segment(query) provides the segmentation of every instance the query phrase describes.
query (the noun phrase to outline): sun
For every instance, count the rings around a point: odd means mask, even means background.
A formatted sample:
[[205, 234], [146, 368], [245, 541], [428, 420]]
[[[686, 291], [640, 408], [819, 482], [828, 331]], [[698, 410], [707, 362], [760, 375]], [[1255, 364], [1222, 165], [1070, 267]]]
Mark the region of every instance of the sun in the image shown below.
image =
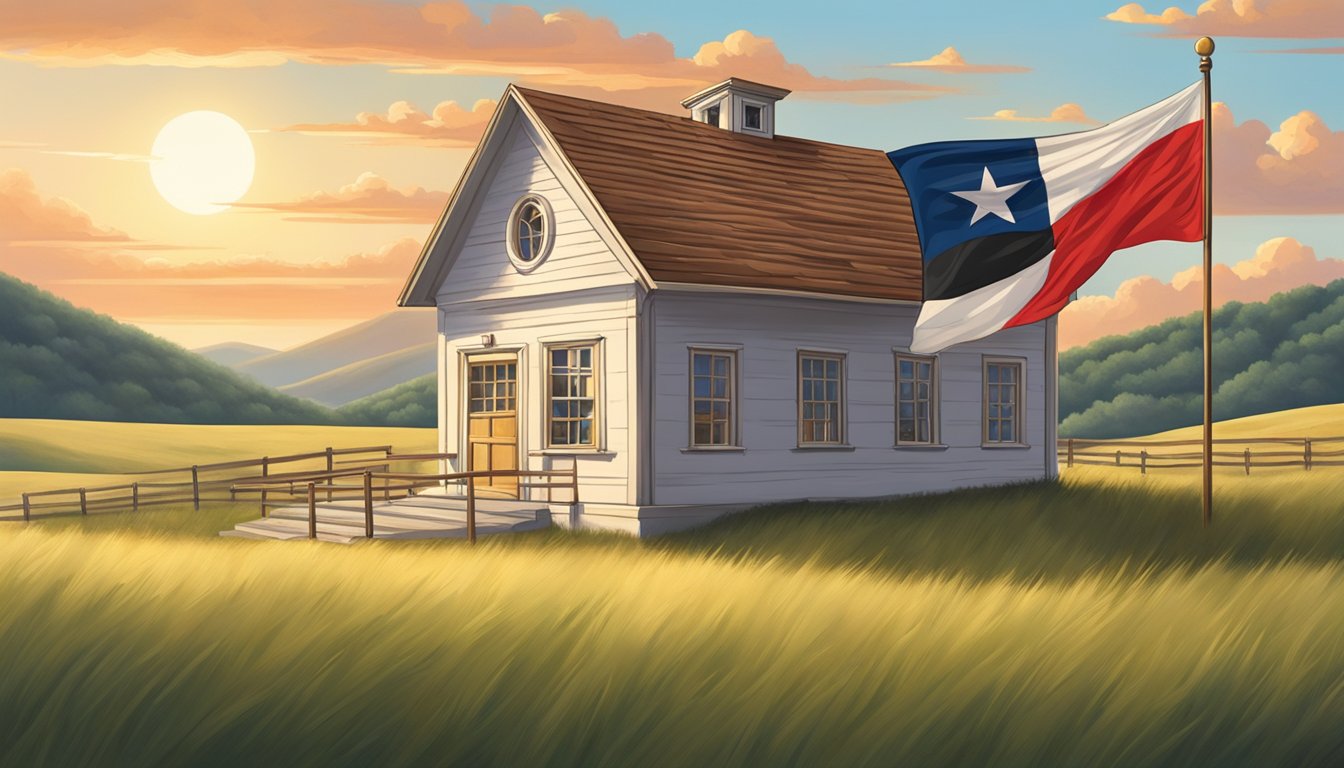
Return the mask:
[[150, 171], [155, 186], [164, 199], [179, 210], [196, 215], [210, 215], [228, 210], [228, 204], [236, 201], [247, 192], [253, 179], [255, 164], [254, 148], [246, 131], [237, 121], [220, 112], [201, 110], [178, 115], [162, 127], [153, 144]]

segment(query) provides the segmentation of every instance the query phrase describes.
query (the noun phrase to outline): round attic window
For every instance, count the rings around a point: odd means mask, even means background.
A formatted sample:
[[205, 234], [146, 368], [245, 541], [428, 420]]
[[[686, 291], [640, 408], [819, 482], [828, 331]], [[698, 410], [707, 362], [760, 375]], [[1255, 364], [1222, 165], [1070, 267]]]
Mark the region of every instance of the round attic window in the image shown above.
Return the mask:
[[548, 255], [554, 239], [554, 217], [550, 206], [544, 198], [529, 193], [520, 198], [513, 208], [508, 221], [507, 246], [509, 258], [519, 271], [526, 272], [536, 268]]

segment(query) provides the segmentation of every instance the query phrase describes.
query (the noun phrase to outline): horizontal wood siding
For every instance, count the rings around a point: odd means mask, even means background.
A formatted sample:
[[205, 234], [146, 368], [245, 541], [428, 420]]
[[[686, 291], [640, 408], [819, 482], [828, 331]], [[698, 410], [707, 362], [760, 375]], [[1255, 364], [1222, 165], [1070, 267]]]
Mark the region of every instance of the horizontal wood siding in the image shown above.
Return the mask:
[[[446, 451], [460, 454], [451, 471], [462, 471], [465, 466], [465, 447], [461, 443], [462, 400], [458, 367], [461, 351], [482, 351], [481, 335], [494, 333], [496, 351], [521, 346], [519, 381], [519, 440], [523, 449], [522, 468], [536, 470], [568, 467], [568, 458], [535, 454], [544, 449], [544, 404], [545, 364], [542, 347], [548, 343], [601, 338], [599, 396], [606, 450], [599, 452], [576, 449], [581, 500], [590, 503], [631, 504], [634, 492], [631, 476], [634, 425], [630, 420], [634, 373], [630, 338], [635, 318], [635, 285], [627, 284], [544, 296], [440, 307], [440, 323], [444, 365], [440, 369], [440, 401], [444, 404], [441, 435]], [[567, 500], [564, 490], [555, 490], [556, 500]], [[544, 491], [534, 498], [545, 499]]]
[[[515, 298], [629, 283], [633, 280], [604, 242], [546, 161], [525, 126], [520, 123], [513, 128], [505, 155], [489, 181], [474, 220], [469, 224], [460, 249], [436, 298], [440, 306], [485, 300]], [[521, 274], [509, 260], [506, 248], [507, 220], [517, 200], [526, 193], [541, 194], [551, 205], [555, 218], [555, 241], [546, 260], [528, 274]]]
[[[907, 348], [918, 308], [785, 297], [663, 292], [655, 294], [655, 320], [654, 505], [714, 504], [825, 497], [859, 497], [922, 492], [1040, 478], [1046, 471], [1048, 440], [1045, 394], [1045, 332], [1043, 324], [1003, 331], [982, 342], [958, 346], [938, 356], [939, 440], [947, 450], [895, 448], [895, 378], [893, 347]], [[742, 452], [688, 452], [688, 347], [700, 345], [740, 345], [740, 415]], [[847, 436], [853, 450], [797, 449], [797, 354], [799, 350], [840, 351], [847, 355]], [[981, 448], [982, 354], [1024, 358], [1026, 383], [1023, 429], [1029, 448]]]

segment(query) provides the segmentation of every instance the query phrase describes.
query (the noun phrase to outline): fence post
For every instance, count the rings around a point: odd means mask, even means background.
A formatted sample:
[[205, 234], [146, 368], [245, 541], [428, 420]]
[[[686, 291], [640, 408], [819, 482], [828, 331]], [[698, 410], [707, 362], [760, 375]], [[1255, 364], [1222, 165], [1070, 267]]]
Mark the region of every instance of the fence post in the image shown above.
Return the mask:
[[[329, 446], [326, 449], [326, 470], [328, 474], [334, 472], [333, 448]], [[333, 479], [328, 476], [327, 483], [327, 501], [331, 502], [333, 497], [332, 484]]]
[[476, 528], [474, 488], [474, 482], [475, 478], [472, 474], [468, 474], [467, 481], [467, 496], [466, 503], [468, 540], [473, 545], [476, 541]]
[[30, 521], [30, 502], [28, 493], [24, 493], [22, 496], [23, 510], [23, 520], [26, 522]]
[[87, 515], [87, 511], [86, 488], [80, 488], [79, 490], [81, 514]]
[[1073, 468], [1074, 464], [1074, 439], [1070, 437], [1067, 441], [1067, 468]]
[[317, 524], [316, 511], [316, 501], [315, 484], [310, 481], [307, 485], [308, 515], [308, 539], [316, 539], [317, 535], [316, 522]]
[[579, 504], [579, 487], [577, 471], [577, 459], [573, 458], [571, 465], [571, 480], [572, 500], [571, 504]]
[[1140, 455], [1140, 469], [1142, 475], [1146, 475], [1146, 468], [1148, 455], [1146, 449], [1142, 449]]
[[1251, 468], [1251, 451], [1249, 447], [1245, 449], [1244, 456], [1244, 462], [1245, 474], [1249, 476]]
[[193, 504], [195, 512], [200, 510], [200, 496], [199, 483], [198, 466], [194, 464], [191, 469], [192, 476], [193, 496]]
[[1117, 467], [1121, 466], [1121, 450], [1116, 451], [1115, 463]]
[[133, 512], [138, 512], [139, 502], [139, 492], [138, 481], [132, 483], [132, 492]]
[[1310, 438], [1304, 439], [1304, 466], [1306, 471], [1310, 471], [1312, 468], [1312, 442]]
[[[260, 490], [260, 513], [262, 518], [268, 517], [267, 506], [267, 486], [263, 483]], [[269, 457], [262, 457], [261, 462], [262, 469], [261, 474], [262, 478], [269, 477]]]
[[365, 537], [371, 540], [374, 536], [373, 502], [372, 485], [372, 471], [367, 469], [364, 473], [364, 500], [365, 522]]

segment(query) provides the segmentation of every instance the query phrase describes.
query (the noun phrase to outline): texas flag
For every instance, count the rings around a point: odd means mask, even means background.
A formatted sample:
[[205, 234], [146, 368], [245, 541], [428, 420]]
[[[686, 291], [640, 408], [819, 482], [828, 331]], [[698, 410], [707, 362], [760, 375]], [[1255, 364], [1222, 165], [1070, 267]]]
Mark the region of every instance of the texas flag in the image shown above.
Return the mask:
[[1195, 241], [1203, 238], [1203, 85], [1198, 82], [1163, 101], [1094, 130], [1032, 139], [953, 141], [919, 145], [888, 153], [909, 191], [923, 255], [924, 303], [915, 327], [911, 351], [930, 353], [1010, 327], [1032, 323], [1053, 316], [1114, 251], [1157, 240]]

